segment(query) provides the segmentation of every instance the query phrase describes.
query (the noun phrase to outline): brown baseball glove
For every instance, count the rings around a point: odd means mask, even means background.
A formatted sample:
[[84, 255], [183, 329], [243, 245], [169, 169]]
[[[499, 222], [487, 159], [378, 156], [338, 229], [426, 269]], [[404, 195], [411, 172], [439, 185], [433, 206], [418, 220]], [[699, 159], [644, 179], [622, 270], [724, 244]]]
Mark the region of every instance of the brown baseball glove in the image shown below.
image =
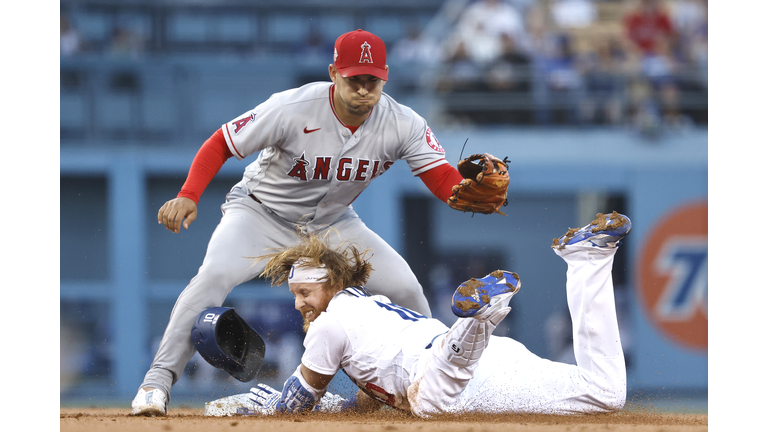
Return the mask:
[[500, 207], [507, 205], [507, 191], [509, 183], [508, 160], [500, 160], [489, 153], [472, 155], [462, 160], [458, 164], [457, 169], [464, 179], [457, 185], [453, 186], [453, 192], [447, 203], [451, 208], [465, 212], [481, 213], [486, 214], [499, 213], [506, 216], [503, 212], [499, 211]]

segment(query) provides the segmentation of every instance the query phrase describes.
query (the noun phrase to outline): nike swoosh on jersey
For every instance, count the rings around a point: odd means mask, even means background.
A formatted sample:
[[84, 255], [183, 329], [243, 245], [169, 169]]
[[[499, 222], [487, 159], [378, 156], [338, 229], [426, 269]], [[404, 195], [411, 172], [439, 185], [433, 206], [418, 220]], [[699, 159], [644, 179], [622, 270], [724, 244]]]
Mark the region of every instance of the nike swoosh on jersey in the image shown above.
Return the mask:
[[311, 130], [306, 127], [305, 126], [304, 130], [303, 130], [305, 134], [311, 133], [315, 131], [319, 130], [322, 128], [312, 129]]

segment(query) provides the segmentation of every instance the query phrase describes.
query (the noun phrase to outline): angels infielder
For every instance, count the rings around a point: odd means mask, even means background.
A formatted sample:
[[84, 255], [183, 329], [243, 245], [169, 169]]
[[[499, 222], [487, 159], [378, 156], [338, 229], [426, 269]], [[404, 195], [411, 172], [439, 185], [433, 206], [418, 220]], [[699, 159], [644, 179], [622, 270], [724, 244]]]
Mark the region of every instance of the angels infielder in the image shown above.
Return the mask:
[[[368, 295], [362, 285], [343, 289], [349, 282], [363, 284], [370, 269], [364, 259], [341, 251], [331, 252], [317, 239], [272, 255], [264, 273], [277, 284], [286, 279], [296, 299], [294, 307], [302, 313], [307, 331], [301, 364], [279, 392], [262, 384], [251, 390], [247, 400], [241, 397], [210, 402], [206, 407], [206, 415], [232, 415], [238, 407], [241, 413], [262, 415], [283, 412], [297, 413], [312, 409], [320, 402], [331, 379], [341, 369], [371, 398], [422, 417], [451, 413], [532, 413], [565, 414], [612, 412], [622, 409], [626, 398], [626, 370], [617, 321], [611, 276], [613, 260], [621, 239], [632, 229], [628, 217], [615, 212], [609, 215], [600, 214], [592, 223], [578, 230], [570, 230], [552, 244], [553, 249], [567, 264], [567, 301], [573, 324], [574, 350], [577, 366], [541, 359], [512, 338], [492, 336], [492, 332], [510, 310], [508, 303], [520, 288], [520, 279], [516, 273], [498, 270], [481, 279], [471, 279], [460, 286], [453, 295], [452, 310], [460, 317], [450, 329], [441, 323], [393, 303], [382, 295]], [[342, 254], [347, 258], [327, 257]]]
[[190, 340], [190, 330], [198, 314], [206, 308], [221, 305], [234, 287], [259, 275], [264, 266], [255, 265], [247, 258], [263, 255], [269, 248], [290, 246], [298, 243], [297, 228], [307, 232], [322, 232], [331, 228], [338, 232], [337, 239], [351, 240], [376, 252], [371, 261], [377, 270], [367, 283], [371, 292], [385, 295], [395, 302], [428, 317], [430, 310], [419, 283], [403, 258], [360, 220], [352, 207], [353, 201], [373, 180], [383, 175], [397, 160], [404, 159], [412, 170], [443, 203], [463, 177], [445, 160], [445, 152], [423, 118], [382, 92], [388, 77], [385, 44], [376, 36], [361, 29], [341, 35], [335, 43], [334, 62], [328, 68], [331, 82], [314, 83], [275, 94], [266, 101], [224, 125], [205, 142], [194, 159], [187, 179], [178, 196], [164, 204], [158, 212], [158, 221], [175, 234], [195, 221], [199, 196], [227, 159], [233, 156], [240, 160], [259, 152], [258, 158], [246, 168], [242, 180], [230, 190], [222, 207], [222, 219], [211, 237], [202, 266], [179, 297], [174, 307], [157, 353], [132, 405], [132, 413], [139, 415], [164, 415], [172, 388], [195, 352]]

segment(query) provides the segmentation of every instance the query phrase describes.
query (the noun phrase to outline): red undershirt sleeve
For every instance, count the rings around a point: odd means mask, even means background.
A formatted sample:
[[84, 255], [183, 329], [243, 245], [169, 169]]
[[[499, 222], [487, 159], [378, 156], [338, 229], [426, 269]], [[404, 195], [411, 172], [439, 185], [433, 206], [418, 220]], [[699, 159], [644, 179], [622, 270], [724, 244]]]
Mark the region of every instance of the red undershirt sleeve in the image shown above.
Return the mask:
[[460, 183], [464, 179], [456, 168], [448, 164], [443, 164], [423, 173], [418, 176], [435, 196], [443, 202], [447, 202], [452, 193], [452, 187]]
[[185, 197], [191, 199], [197, 204], [202, 193], [227, 160], [233, 156], [226, 143], [222, 130], [218, 129], [202, 146], [196, 155], [191, 165], [188, 176], [177, 197]]

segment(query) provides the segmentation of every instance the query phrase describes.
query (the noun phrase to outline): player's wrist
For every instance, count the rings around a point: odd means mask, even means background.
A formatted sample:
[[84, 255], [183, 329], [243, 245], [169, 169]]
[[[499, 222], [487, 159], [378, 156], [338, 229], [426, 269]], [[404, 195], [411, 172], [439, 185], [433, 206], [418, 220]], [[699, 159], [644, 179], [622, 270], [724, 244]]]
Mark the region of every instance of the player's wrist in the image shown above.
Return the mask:
[[294, 413], [312, 410], [317, 403], [325, 393], [325, 389], [317, 389], [308, 384], [301, 372], [301, 366], [299, 366], [291, 377], [285, 382], [283, 391], [280, 399], [277, 405], [277, 412], [289, 412]]
[[177, 194], [177, 198], [186, 198], [194, 202], [195, 206], [199, 203], [199, 195], [193, 194], [195, 193], [186, 192], [182, 190], [182, 191]]

